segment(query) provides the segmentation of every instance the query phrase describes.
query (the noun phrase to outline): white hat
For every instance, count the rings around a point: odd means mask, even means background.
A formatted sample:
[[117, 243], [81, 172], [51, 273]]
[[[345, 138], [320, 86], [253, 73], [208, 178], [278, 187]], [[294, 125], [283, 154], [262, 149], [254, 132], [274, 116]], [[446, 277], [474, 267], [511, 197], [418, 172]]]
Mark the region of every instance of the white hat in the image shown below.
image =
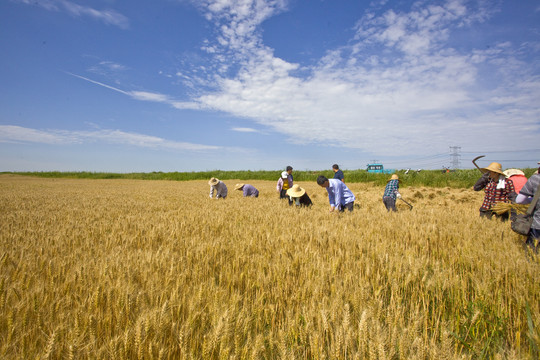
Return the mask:
[[516, 175], [525, 175], [522, 170], [516, 169], [508, 169], [502, 172], [504, 173], [504, 174], [507, 178]]
[[281, 178], [288, 178], [288, 173], [285, 171], [284, 170], [281, 174]]

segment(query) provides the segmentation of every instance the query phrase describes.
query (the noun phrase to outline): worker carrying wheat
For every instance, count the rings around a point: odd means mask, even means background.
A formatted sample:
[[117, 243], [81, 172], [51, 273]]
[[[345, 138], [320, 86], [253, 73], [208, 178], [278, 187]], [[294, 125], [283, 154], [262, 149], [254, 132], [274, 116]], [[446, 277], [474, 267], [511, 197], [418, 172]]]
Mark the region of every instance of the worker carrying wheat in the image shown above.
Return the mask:
[[498, 203], [507, 203], [511, 200], [514, 200], [517, 195], [513, 183], [511, 179], [507, 179], [502, 170], [502, 167], [500, 163], [493, 162], [488, 167], [479, 169], [484, 173], [480, 179], [476, 183], [473, 188], [476, 192], [484, 189], [485, 194], [484, 199], [479, 211], [481, 217], [486, 217], [490, 219], [494, 216], [504, 221], [508, 220], [510, 215], [509, 212], [498, 215], [491, 209]]
[[218, 198], [224, 199], [227, 197], [227, 193], [228, 191], [227, 186], [223, 182], [218, 179], [214, 177], [212, 177], [208, 183], [210, 186], [210, 192], [209, 197], [213, 199], [214, 192], [216, 192], [216, 199], [220, 199]]
[[392, 211], [397, 212], [396, 205], [396, 198], [401, 198], [401, 194], [399, 192], [399, 184], [400, 180], [397, 174], [393, 174], [390, 180], [388, 180], [382, 199], [387, 211]]

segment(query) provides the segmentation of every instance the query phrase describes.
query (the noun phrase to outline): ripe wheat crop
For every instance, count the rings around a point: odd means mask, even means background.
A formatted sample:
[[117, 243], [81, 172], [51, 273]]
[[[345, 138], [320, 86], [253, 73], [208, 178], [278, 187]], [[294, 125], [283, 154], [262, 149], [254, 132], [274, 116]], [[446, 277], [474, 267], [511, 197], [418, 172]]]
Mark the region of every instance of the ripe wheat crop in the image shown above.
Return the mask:
[[402, 190], [403, 197], [415, 206], [411, 211], [399, 201], [399, 213], [387, 213], [381, 201], [383, 187], [367, 184], [349, 184], [359, 204], [353, 213], [329, 214], [326, 192], [313, 182], [302, 183], [315, 204], [311, 209], [292, 209], [277, 197], [274, 181], [248, 181], [260, 190], [259, 198], [243, 198], [228, 179], [229, 195], [225, 200], [209, 200], [207, 181], [159, 181], [43, 179], [6, 175], [0, 177], [0, 357], [8, 359], [461, 359], [530, 359], [539, 356], [540, 338], [540, 261], [522, 247], [523, 239], [511, 232], [508, 223], [479, 219], [478, 211], [483, 195], [467, 189], [407, 187]]

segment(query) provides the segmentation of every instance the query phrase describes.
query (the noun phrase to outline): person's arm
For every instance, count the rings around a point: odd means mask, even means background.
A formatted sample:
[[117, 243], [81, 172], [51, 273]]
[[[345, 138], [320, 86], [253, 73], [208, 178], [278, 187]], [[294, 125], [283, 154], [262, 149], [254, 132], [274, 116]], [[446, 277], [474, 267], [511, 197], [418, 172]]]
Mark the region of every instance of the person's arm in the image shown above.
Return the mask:
[[528, 204], [532, 201], [532, 197], [529, 197], [525, 195], [520, 193], [521, 194], [518, 194], [515, 200], [516, 203], [521, 204]]
[[474, 191], [479, 191], [485, 188], [485, 187], [489, 182], [489, 172], [487, 172], [482, 175], [482, 176], [475, 184], [473, 187]]
[[209, 194], [210, 198], [213, 198], [214, 190], [214, 186], [211, 186], [210, 189], [210, 196]]
[[343, 183], [341, 182], [340, 181], [336, 187], [335, 185], [334, 194], [334, 207], [339, 210], [341, 207], [343, 201], [342, 201], [344, 196], [343, 187]]
[[277, 183], [276, 189], [278, 193], [282, 191], [281, 190], [283, 186], [283, 181], [281, 177], [280, 178]]
[[331, 207], [330, 210], [331, 212], [334, 211], [334, 207], [335, 199], [334, 189], [329, 186], [327, 189], [330, 206]]

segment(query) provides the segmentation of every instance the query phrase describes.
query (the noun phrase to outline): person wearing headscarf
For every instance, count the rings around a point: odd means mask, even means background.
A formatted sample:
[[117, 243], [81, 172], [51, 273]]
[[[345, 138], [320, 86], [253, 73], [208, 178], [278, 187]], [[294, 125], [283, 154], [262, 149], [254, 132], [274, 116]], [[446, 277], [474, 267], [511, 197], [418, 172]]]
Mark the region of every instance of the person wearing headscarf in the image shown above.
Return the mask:
[[280, 195], [280, 199], [289, 199], [289, 205], [293, 205], [286, 193], [287, 190], [293, 187], [293, 179], [292, 172], [293, 168], [291, 166], [287, 166], [285, 171], [282, 172], [280, 177], [277, 183], [276, 189], [277, 191]]
[[502, 167], [500, 163], [493, 162], [488, 167], [479, 169], [484, 173], [474, 186], [474, 190], [477, 191], [484, 189], [485, 194], [483, 202], [479, 210], [481, 217], [486, 217], [490, 219], [495, 215], [498, 218], [504, 221], [510, 217], [509, 211], [500, 215], [496, 214], [492, 209], [497, 203], [508, 203], [517, 196], [513, 183], [511, 179], [507, 179], [502, 170]]

